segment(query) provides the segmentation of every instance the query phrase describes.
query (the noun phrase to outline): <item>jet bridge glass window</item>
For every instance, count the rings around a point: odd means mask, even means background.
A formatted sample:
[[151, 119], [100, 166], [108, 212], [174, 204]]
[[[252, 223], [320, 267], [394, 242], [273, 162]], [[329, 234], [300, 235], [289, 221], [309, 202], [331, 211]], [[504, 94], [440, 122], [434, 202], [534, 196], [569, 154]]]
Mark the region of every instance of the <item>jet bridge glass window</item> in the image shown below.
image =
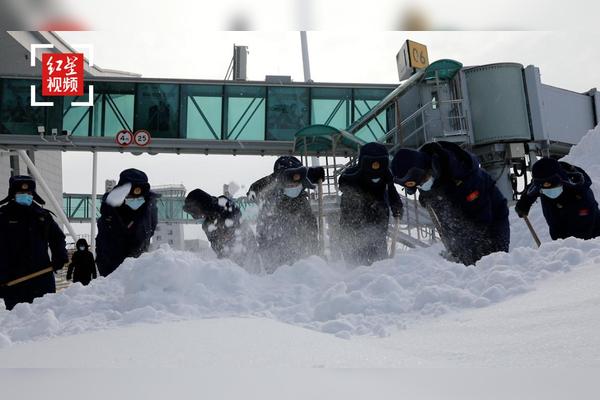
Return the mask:
[[[354, 105], [354, 110], [353, 122], [359, 119], [367, 113], [385, 97], [389, 94], [391, 90], [385, 89], [353, 89]], [[388, 114], [394, 107], [389, 107], [383, 110], [372, 120], [364, 127], [357, 132], [356, 136], [368, 142], [376, 141], [387, 133], [388, 129]]]
[[135, 83], [125, 82], [93, 82], [96, 96], [93, 112], [93, 126], [91, 136], [101, 136], [114, 137], [120, 130], [127, 130], [133, 133], [134, 119], [135, 87]]
[[134, 130], [145, 129], [155, 138], [179, 138], [179, 85], [173, 84], [145, 83], [138, 83], [136, 89], [134, 123]]
[[221, 140], [222, 136], [222, 116], [223, 94], [223, 86], [187, 85], [183, 85], [182, 88], [183, 104], [184, 104], [185, 137], [192, 139]]
[[254, 86], [227, 85], [225, 88], [225, 94], [224, 98], [226, 110], [223, 130], [226, 134], [224, 140], [265, 140], [265, 131], [266, 87]]
[[295, 132], [309, 124], [309, 88], [274, 87], [268, 87], [267, 106], [266, 140], [274, 140], [293, 141]]
[[53, 110], [48, 110], [54, 107], [31, 106], [31, 91], [30, 86], [35, 84], [36, 90], [36, 101], [41, 102], [53, 101], [54, 99], [58, 99], [57, 103], [60, 103], [61, 98], [42, 98], [40, 81], [35, 80], [13, 79], [2, 79], [0, 87], [0, 134], [7, 134], [32, 135], [38, 135], [38, 126], [43, 126], [46, 134], [51, 135], [51, 128], [60, 129], [62, 125], [58, 117], [56, 121], [48, 121], [54, 115]]
[[352, 89], [348, 88], [311, 88], [311, 124], [321, 124], [331, 126], [340, 129], [344, 129], [351, 124], [352, 110]]

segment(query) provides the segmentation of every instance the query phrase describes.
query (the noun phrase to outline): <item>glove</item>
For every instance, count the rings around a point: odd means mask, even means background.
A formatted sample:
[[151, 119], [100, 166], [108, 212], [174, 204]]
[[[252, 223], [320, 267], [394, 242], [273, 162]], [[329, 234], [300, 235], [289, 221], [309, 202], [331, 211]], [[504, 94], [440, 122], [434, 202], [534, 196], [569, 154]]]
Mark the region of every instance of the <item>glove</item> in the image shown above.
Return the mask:
[[325, 179], [325, 171], [323, 167], [310, 167], [307, 172], [307, 176], [309, 180], [313, 183], [317, 183], [320, 181], [318, 180], [324, 181]]
[[404, 187], [405, 191], [407, 195], [414, 195], [416, 193], [417, 189], [416, 187], [408, 188], [409, 187]]
[[392, 215], [396, 218], [397, 218], [401, 219], [403, 215], [403, 207], [401, 203], [392, 203], [390, 206], [392, 213]]
[[62, 263], [57, 265], [56, 266], [54, 262], [52, 265], [51, 265], [54, 272], [56, 272], [62, 269], [64, 265]]
[[518, 203], [515, 206], [515, 211], [520, 218], [523, 218], [528, 216], [528, 214], [529, 210], [526, 210], [519, 208]]

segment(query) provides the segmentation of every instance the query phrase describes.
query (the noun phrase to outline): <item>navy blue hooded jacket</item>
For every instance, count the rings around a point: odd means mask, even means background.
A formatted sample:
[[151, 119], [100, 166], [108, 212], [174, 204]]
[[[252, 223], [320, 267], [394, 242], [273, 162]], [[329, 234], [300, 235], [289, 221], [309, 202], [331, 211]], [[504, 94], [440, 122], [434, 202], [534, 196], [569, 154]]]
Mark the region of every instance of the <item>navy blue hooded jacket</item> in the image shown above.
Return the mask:
[[135, 211], [125, 204], [114, 208], [105, 201], [109, 193], [104, 194], [100, 210], [101, 216], [98, 221], [98, 234], [96, 240], [96, 262], [100, 275], [106, 276], [113, 272], [127, 257], [138, 257], [149, 249], [150, 242], [158, 222], [157, 200], [160, 196], [150, 190], [146, 175], [139, 170], [129, 169], [122, 172], [117, 186], [121, 186], [127, 183], [132, 183], [132, 189], [141, 187], [145, 203]]
[[308, 177], [309, 170], [293, 157], [283, 156], [276, 161], [273, 174], [254, 183], [251, 187], [251, 191], [257, 191], [260, 207], [257, 219], [256, 237], [264, 268], [269, 273], [273, 272], [279, 265], [289, 264], [319, 252], [317, 220], [312, 210], [307, 194], [304, 190], [295, 198], [288, 197], [283, 192], [284, 184], [294, 177], [299, 176], [298, 183], [302, 184], [304, 188], [309, 187], [314, 188]]
[[[79, 282], [84, 286], [89, 284], [91, 280], [97, 278], [96, 267], [93, 254], [89, 250], [88, 242], [82, 238], [76, 242], [76, 249], [71, 258], [71, 262], [68, 267], [67, 274], [67, 280], [72, 279], [74, 283]], [[85, 249], [80, 250], [80, 246]]]
[[260, 261], [258, 257], [256, 240], [254, 234], [249, 226], [241, 221], [242, 214], [240, 209], [233, 199], [226, 196], [215, 197], [200, 189], [195, 189], [186, 196], [183, 210], [191, 215], [196, 219], [203, 219], [202, 228], [208, 239], [213, 250], [219, 258], [227, 258], [252, 271], [260, 270]]
[[558, 162], [559, 168], [558, 172], [563, 188], [563, 193], [554, 200], [540, 193], [540, 183], [535, 181], [530, 184], [515, 206], [516, 211], [527, 214], [535, 201], [540, 197], [544, 216], [549, 226], [550, 235], [553, 240], [566, 238], [571, 236], [583, 239], [590, 239], [600, 236], [600, 211], [591, 188], [592, 181], [588, 175], [583, 169], [564, 162]]
[[[494, 180], [479, 166], [479, 162], [475, 155], [465, 151], [454, 143], [441, 141], [426, 144], [418, 151], [427, 155], [430, 171], [435, 180], [430, 191], [420, 190], [419, 200], [422, 206], [428, 209], [440, 233], [442, 239], [448, 251], [465, 265], [473, 264], [482, 257], [495, 251], [508, 251], [510, 238], [507, 201], [496, 186]], [[400, 179], [405, 171], [400, 172], [398, 166], [401, 162], [395, 158], [392, 167], [395, 175]]]
[[394, 185], [392, 173], [389, 169], [389, 158], [387, 150], [384, 145], [377, 143], [369, 143], [360, 148], [358, 164], [345, 170], [339, 179], [339, 188], [342, 193], [340, 207], [340, 233], [342, 245], [342, 250], [347, 261], [353, 263], [369, 265], [375, 261], [387, 258], [387, 237], [390, 209], [395, 216], [402, 216], [402, 203], [399, 195]]
[[[0, 208], [0, 284], [31, 274], [51, 266], [55, 270], [61, 269], [69, 260], [65, 246], [65, 236], [60, 228], [53, 219], [51, 213], [33, 202], [30, 206], [19, 205], [12, 198], [6, 205]], [[6, 308], [10, 310], [19, 302], [32, 302], [34, 298], [40, 297], [47, 293], [54, 293], [56, 289], [53, 273], [48, 273], [10, 287], [0, 288], [0, 294], [4, 299]], [[51, 257], [47, 254], [50, 247]]]

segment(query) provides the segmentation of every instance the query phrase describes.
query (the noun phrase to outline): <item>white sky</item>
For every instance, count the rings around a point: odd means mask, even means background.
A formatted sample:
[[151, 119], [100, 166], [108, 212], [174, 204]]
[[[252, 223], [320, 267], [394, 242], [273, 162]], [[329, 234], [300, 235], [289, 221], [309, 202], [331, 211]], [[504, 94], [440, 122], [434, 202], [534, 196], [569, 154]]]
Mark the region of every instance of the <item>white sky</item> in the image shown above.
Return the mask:
[[[597, 50], [600, 34], [588, 31], [466, 32], [335, 32], [321, 31], [308, 33], [312, 79], [317, 82], [351, 82], [398, 83], [395, 55], [406, 38], [427, 44], [430, 62], [442, 58], [456, 59], [466, 65], [473, 65], [497, 62], [518, 62], [525, 65], [534, 64], [540, 68], [544, 83], [582, 92], [598, 85], [600, 81], [600, 55]], [[249, 46], [248, 80], [263, 80], [266, 74], [291, 75], [296, 82], [303, 79], [299, 32], [208, 32], [185, 30], [166, 32], [138, 32], [124, 31], [81, 32], [60, 32], [69, 43], [92, 43], [95, 48], [95, 62], [102, 67], [140, 73], [145, 77], [157, 77], [203, 79], [223, 79], [231, 58], [233, 44]], [[111, 153], [99, 153], [98, 191], [103, 192], [105, 179], [116, 179], [121, 170], [131, 167], [140, 168], [147, 172], [152, 184], [182, 183], [189, 190], [199, 187], [214, 194], [220, 194], [223, 183], [234, 181], [246, 186], [272, 171], [273, 157], [178, 155], [139, 156]], [[68, 152], [63, 154], [63, 183], [65, 192], [91, 192], [91, 153]]]

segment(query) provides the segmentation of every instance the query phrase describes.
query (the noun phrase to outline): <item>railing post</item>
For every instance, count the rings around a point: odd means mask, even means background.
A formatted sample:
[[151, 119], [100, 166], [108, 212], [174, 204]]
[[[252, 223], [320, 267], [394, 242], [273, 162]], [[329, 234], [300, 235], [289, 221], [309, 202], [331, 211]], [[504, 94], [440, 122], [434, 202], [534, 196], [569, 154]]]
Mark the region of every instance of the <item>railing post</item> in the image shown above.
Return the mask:
[[417, 231], [417, 239], [420, 240], [421, 240], [421, 235], [419, 223], [418, 212], [418, 202], [416, 193], [414, 194], [415, 214], [415, 223]]
[[93, 155], [92, 170], [92, 187], [91, 210], [90, 221], [91, 225], [90, 238], [90, 248], [91, 252], [95, 254], [96, 223], [96, 212], [97, 190], [97, 152], [95, 151], [91, 154]]

